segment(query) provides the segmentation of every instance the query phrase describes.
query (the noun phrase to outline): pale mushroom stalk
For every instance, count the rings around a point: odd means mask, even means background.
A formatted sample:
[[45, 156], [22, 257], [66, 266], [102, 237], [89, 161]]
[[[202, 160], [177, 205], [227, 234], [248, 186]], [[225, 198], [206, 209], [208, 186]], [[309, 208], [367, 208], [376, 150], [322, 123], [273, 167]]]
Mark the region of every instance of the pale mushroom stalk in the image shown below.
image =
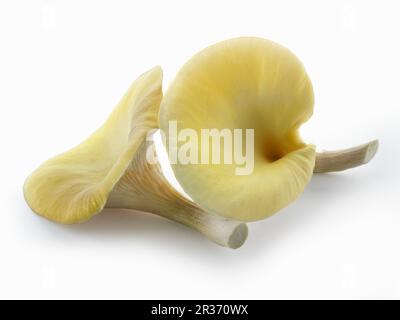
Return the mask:
[[375, 155], [378, 149], [379, 144], [378, 140], [374, 140], [367, 143], [361, 145], [346, 149], [331, 151], [317, 152], [314, 170], [314, 173], [325, 173], [330, 172], [341, 171], [363, 165], [369, 162]]
[[157, 159], [153, 142], [149, 140], [141, 145], [134, 159], [126, 170], [123, 177], [119, 181], [111, 193], [106, 204], [106, 208], [118, 208], [139, 210], [152, 213], [183, 224], [198, 231], [219, 245], [235, 249], [240, 247], [246, 241], [248, 230], [245, 223], [225, 218], [212, 213], [207, 212], [183, 196], [173, 187], [169, 183], [162, 173], [161, 168]]
[[127, 208], [151, 212], [182, 223], [199, 231], [211, 240], [223, 246], [238, 248], [244, 243], [247, 235], [247, 227], [244, 223], [220, 217], [201, 209], [174, 190], [163, 176], [157, 163], [151, 164], [147, 162], [145, 149], [147, 135], [158, 127], [158, 115], [162, 94], [162, 69], [157, 67], [144, 74], [135, 81], [121, 101], [103, 125], [83, 142], [70, 150], [46, 161], [27, 178], [24, 185], [24, 196], [31, 209], [36, 213], [50, 220], [64, 224], [72, 224], [86, 221], [102, 211], [104, 207]]

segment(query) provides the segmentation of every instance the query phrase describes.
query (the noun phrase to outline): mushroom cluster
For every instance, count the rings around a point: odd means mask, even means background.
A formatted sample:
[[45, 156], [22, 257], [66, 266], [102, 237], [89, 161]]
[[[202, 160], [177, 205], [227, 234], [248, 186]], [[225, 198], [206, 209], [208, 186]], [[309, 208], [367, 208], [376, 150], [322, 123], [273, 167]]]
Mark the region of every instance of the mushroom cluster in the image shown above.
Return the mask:
[[[200, 232], [217, 244], [232, 248], [239, 248], [247, 238], [247, 222], [266, 218], [294, 201], [303, 191], [314, 173], [340, 171], [367, 163], [376, 153], [378, 146], [377, 140], [350, 149], [318, 153], [314, 145], [303, 142], [299, 135], [299, 127], [312, 116], [314, 100], [312, 85], [303, 65], [293, 53], [276, 43], [260, 38], [245, 37], [224, 41], [211, 46], [193, 56], [181, 69], [163, 97], [162, 90], [162, 69], [157, 67], [145, 73], [135, 81], [104, 124], [87, 139], [72, 149], [45, 162], [28, 177], [24, 185], [24, 196], [31, 209], [39, 215], [56, 222], [70, 224], [86, 221], [106, 208], [132, 209], [153, 213], [186, 225]], [[232, 130], [252, 130], [254, 137], [252, 153], [253, 169], [248, 174], [237, 174], [235, 161], [199, 163], [170, 160], [175, 176], [192, 200], [187, 199], [170, 185], [160, 169], [151, 135], [158, 127], [163, 131], [165, 145], [170, 156], [178, 153], [185, 143], [182, 139], [177, 141], [168, 130], [171, 122], [175, 122], [178, 131], [188, 129], [200, 136], [203, 129]], [[203, 149], [193, 144], [197, 157], [207, 158], [212, 156], [213, 147]]]

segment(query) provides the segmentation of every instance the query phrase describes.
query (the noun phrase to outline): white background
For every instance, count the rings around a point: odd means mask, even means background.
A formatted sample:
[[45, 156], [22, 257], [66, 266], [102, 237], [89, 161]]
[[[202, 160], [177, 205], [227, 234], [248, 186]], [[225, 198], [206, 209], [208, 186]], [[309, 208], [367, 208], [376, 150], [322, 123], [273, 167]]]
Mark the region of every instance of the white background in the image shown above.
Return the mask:
[[[0, 2], [0, 135], [1, 139], [0, 220], [0, 298], [227, 298], [400, 298], [400, 205], [399, 142], [400, 8], [397, 1], [196, 1], [6, 1]], [[77, 144], [102, 123], [133, 80], [140, 74], [155, 65], [162, 65], [165, 74], [164, 89], [187, 59], [197, 51], [214, 42], [241, 35], [250, 35], [268, 38], [287, 46], [303, 61], [313, 82], [316, 99], [314, 117], [301, 129], [304, 139], [324, 149], [347, 147], [379, 137], [381, 144], [377, 156], [368, 166], [341, 173], [315, 176], [299, 200], [270, 219], [251, 224], [248, 241], [237, 251], [216, 246], [198, 234], [182, 226], [155, 216], [136, 213], [102, 213], [85, 224], [73, 226], [57, 225], [34, 215], [24, 201], [22, 191], [23, 179], [44, 160]]]

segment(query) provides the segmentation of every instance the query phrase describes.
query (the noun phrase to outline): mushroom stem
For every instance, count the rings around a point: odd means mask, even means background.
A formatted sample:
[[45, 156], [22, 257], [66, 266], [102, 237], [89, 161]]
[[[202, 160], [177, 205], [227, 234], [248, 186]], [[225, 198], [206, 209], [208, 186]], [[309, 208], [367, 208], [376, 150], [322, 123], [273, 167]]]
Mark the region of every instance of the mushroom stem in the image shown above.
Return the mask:
[[[204, 210], [183, 196], [171, 186], [164, 176], [155, 155], [155, 151], [153, 141], [142, 144], [137, 154], [109, 196], [106, 207], [111, 208], [119, 208], [139, 210], [159, 215], [185, 225], [198, 231], [214, 242], [222, 246], [233, 248], [239, 248], [245, 241], [247, 237], [247, 226], [245, 223], [225, 218], [213, 213]], [[152, 154], [153, 158], [149, 162], [148, 155]]]
[[334, 151], [326, 151], [317, 153], [315, 162], [314, 173], [322, 173], [340, 171], [352, 168], [363, 165], [369, 162], [375, 155], [377, 151], [379, 145], [378, 140], [374, 140], [367, 143], [361, 145], [346, 149]]

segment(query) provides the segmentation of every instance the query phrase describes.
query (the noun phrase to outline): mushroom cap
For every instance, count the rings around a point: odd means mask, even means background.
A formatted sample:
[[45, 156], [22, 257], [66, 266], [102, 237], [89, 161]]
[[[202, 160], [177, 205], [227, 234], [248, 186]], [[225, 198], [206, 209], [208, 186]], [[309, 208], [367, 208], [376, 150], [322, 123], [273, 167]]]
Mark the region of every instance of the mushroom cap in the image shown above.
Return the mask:
[[[211, 160], [211, 150], [198, 150], [200, 164], [190, 163], [172, 162], [172, 167], [176, 177], [186, 192], [202, 207], [227, 217], [245, 221], [259, 220], [269, 216], [287, 205], [298, 197], [311, 178], [315, 161], [315, 147], [304, 143], [298, 133], [299, 126], [312, 116], [314, 100], [312, 85], [303, 65], [294, 54], [284, 47], [265, 39], [250, 37], [243, 37], [228, 40], [215, 44], [196, 54], [184, 65], [168, 88], [160, 107], [160, 126], [166, 137], [165, 143], [170, 155], [179, 154], [180, 149], [188, 140], [174, 142], [175, 136], [168, 131], [170, 121], [176, 121], [178, 131], [188, 128], [193, 129], [201, 138], [201, 129], [244, 129], [254, 129], [254, 170], [249, 175], [237, 175], [236, 167], [244, 166], [238, 162], [213, 164]], [[201, 163], [201, 152], [207, 153], [208, 164]]]
[[158, 113], [162, 95], [162, 71], [160, 67], [156, 67], [142, 75], [134, 82], [120, 102], [103, 125], [79, 145], [64, 153], [46, 161], [27, 178], [24, 185], [24, 195], [28, 204], [34, 212], [56, 222], [68, 224], [85, 221], [102, 210], [112, 189], [122, 176], [129, 165], [150, 129], [158, 127]]

